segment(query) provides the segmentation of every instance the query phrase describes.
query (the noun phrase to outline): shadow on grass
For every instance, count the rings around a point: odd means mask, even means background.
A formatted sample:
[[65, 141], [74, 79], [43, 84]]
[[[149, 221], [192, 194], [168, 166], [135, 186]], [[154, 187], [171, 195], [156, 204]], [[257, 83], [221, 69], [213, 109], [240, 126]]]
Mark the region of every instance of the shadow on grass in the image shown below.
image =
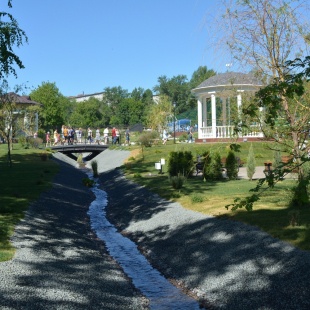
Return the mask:
[[[236, 221], [200, 216], [192, 212], [188, 211], [188, 219], [178, 215], [177, 209], [175, 215], [179, 224], [171, 224], [171, 218], [166, 220], [165, 214], [171, 206], [169, 202], [151, 194], [148, 190], [125, 179], [119, 170], [101, 175], [103, 188], [108, 194], [108, 216], [110, 220], [133, 239], [141, 249], [150, 250], [152, 255], [149, 259], [164, 274], [184, 283], [189, 287], [202, 289], [207, 300], [214, 304], [215, 308], [220, 305], [222, 309], [306, 309], [310, 307], [310, 253], [299, 250], [285, 243], [273, 238], [259, 229]], [[158, 217], [161, 212], [161, 222], [154, 223], [154, 219]]]

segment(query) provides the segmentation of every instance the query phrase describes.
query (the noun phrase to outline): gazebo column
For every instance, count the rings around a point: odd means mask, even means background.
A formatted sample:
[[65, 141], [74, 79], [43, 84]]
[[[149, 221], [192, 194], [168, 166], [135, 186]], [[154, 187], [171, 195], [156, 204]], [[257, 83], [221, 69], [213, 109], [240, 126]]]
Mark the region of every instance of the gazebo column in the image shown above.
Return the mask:
[[216, 138], [216, 98], [215, 94], [211, 94], [211, 109], [212, 125], [212, 137], [215, 138]]
[[200, 129], [204, 126], [203, 124], [203, 120], [202, 103], [202, 97], [200, 96], [198, 100], [197, 113], [198, 111], [198, 139], [202, 139], [203, 138], [202, 133], [202, 129]]
[[204, 98], [202, 104], [202, 113], [203, 127], [207, 127], [207, 98]]
[[241, 112], [242, 98], [241, 94], [238, 94], [237, 96], [237, 100], [238, 114], [239, 118], [241, 116]]

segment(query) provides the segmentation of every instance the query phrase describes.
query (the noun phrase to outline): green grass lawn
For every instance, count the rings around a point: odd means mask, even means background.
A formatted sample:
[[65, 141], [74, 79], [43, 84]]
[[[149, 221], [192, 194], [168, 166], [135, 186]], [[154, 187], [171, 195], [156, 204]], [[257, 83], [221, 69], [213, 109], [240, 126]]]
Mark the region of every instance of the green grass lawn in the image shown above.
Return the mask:
[[[167, 172], [167, 165], [163, 166], [163, 174], [159, 174], [155, 167], [155, 162], [159, 162], [162, 157], [168, 160], [170, 151], [192, 151], [194, 157], [206, 150], [213, 152], [219, 152], [223, 157], [226, 156], [229, 150], [229, 144], [225, 143], [203, 144], [173, 144], [171, 140], [167, 145], [159, 145], [148, 148], [144, 148], [143, 154], [137, 149], [133, 150], [131, 156], [125, 166], [124, 170], [128, 178], [132, 178], [134, 181], [146, 186], [166, 199], [177, 201], [181, 203], [183, 207], [192, 210], [215, 216], [228, 218], [250, 224], [259, 227], [273, 236], [280, 239], [288, 242], [299, 248], [306, 250], [310, 250], [310, 209], [305, 208], [297, 211], [299, 214], [298, 225], [293, 226], [289, 224], [292, 217], [292, 210], [288, 206], [291, 196], [291, 189], [297, 182], [293, 180], [285, 180], [278, 183], [276, 187], [265, 192], [259, 201], [254, 205], [254, 209], [250, 212], [240, 209], [234, 212], [225, 208], [226, 205], [231, 204], [236, 197], [245, 197], [251, 194], [248, 191], [256, 186], [256, 181], [243, 180], [212, 182], [205, 182], [201, 175], [188, 178], [186, 182], [181, 190], [174, 190], [170, 183]], [[253, 142], [253, 146], [256, 159], [256, 166], [263, 166], [265, 161], [273, 161], [274, 156], [273, 143]], [[238, 155], [242, 160], [246, 162], [249, 148], [252, 143], [241, 143], [241, 149]]]
[[0, 184], [0, 261], [11, 259], [14, 254], [14, 249], [10, 242], [10, 238], [18, 221], [23, 218], [25, 210], [27, 209], [31, 201], [37, 199], [40, 193], [48, 188], [51, 184], [51, 179], [59, 169], [58, 165], [52, 160], [42, 161], [40, 155], [43, 150], [35, 149], [24, 149], [18, 144], [13, 145], [12, 155], [13, 165], [9, 167], [7, 159], [7, 145], [0, 144], [0, 169], [1, 173]]

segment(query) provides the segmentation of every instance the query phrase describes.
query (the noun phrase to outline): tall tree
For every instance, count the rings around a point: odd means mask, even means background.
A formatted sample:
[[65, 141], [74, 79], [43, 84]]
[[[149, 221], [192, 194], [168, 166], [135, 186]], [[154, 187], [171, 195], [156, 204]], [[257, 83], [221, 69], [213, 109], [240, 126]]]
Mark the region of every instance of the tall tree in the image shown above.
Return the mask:
[[81, 102], [76, 103], [74, 110], [70, 118], [70, 125], [77, 128], [78, 127], [86, 128], [89, 127], [95, 128], [100, 127], [104, 127], [105, 124], [103, 122], [101, 110], [101, 101], [95, 98], [90, 98], [89, 100]]
[[220, 24], [216, 23], [216, 27], [223, 31], [217, 31], [215, 37], [217, 41], [222, 43], [221, 47], [226, 49], [235, 61], [234, 65], [244, 68], [248, 71], [255, 69], [259, 75], [274, 78], [283, 78], [286, 70], [286, 61], [304, 55], [308, 44], [309, 25], [305, 18], [307, 10], [306, 1], [294, 0], [223, 0], [225, 12], [221, 17]]
[[40, 125], [44, 130], [49, 130], [61, 127], [64, 123], [64, 113], [66, 105], [70, 104], [68, 99], [61, 94], [55, 83], [47, 82], [42, 82], [42, 84], [32, 91], [30, 94], [31, 99], [42, 104], [42, 107], [40, 113], [40, 120], [39, 118]]
[[169, 97], [165, 95], [161, 95], [163, 96], [160, 96], [158, 102], [152, 106], [149, 110], [147, 122], [147, 126], [152, 129], [161, 132], [168, 122], [168, 121], [172, 114], [172, 105], [171, 101]]
[[[19, 27], [18, 23], [10, 13], [4, 12], [0, 12], [0, 80], [12, 73], [17, 78], [17, 74], [14, 65], [16, 64], [20, 69], [25, 68], [20, 58], [14, 53], [13, 48], [15, 46], [20, 47], [24, 42], [28, 42], [28, 39], [24, 31]], [[9, 0], [8, 5], [11, 9], [12, 5], [11, 2], [13, 1]]]
[[174, 101], [177, 105], [177, 113], [181, 113], [189, 109], [189, 103], [188, 101], [190, 94], [189, 84], [188, 84], [186, 75], [179, 75], [173, 77], [170, 79], [165, 76], [158, 77], [158, 82], [159, 84], [154, 87], [154, 91], [159, 95], [164, 95], [168, 97], [173, 104]]
[[115, 113], [117, 107], [123, 99], [128, 98], [129, 96], [128, 90], [123, 89], [121, 86], [117, 86], [119, 87], [106, 87], [104, 90], [104, 95], [103, 102], [110, 106], [111, 110]]
[[[293, 98], [298, 92], [293, 95], [290, 93], [290, 78], [288, 75], [290, 69], [287, 64], [288, 59], [293, 59], [297, 56], [305, 55], [308, 45], [309, 24], [304, 21], [303, 15], [307, 10], [306, 1], [282, 0], [224, 0], [225, 12], [221, 19], [222, 31], [217, 31], [217, 34], [223, 34], [221, 42], [224, 42], [236, 64], [248, 69], [249, 71], [254, 69], [259, 76], [264, 78], [272, 87], [260, 93], [260, 98], [255, 102], [259, 106], [268, 108], [265, 111], [266, 114], [265, 123], [273, 128], [275, 117], [281, 116], [285, 121], [289, 129], [292, 143], [292, 154], [295, 158], [299, 172], [299, 181], [303, 184], [303, 171], [301, 163], [301, 149], [300, 144], [302, 139], [298, 130], [295, 125], [299, 113], [296, 113], [296, 102]], [[254, 109], [249, 109], [248, 112], [252, 113]], [[274, 100], [269, 100], [272, 96]]]
[[[205, 66], [199, 66], [198, 69], [193, 72], [191, 79], [189, 82], [189, 89], [191, 90], [195, 88], [207, 79], [217, 74], [216, 73], [214, 70], [210, 69], [209, 69]], [[196, 107], [197, 98], [191, 93], [189, 95], [189, 100], [188, 100], [190, 107]]]
[[196, 87], [207, 79], [217, 74], [216, 73], [214, 70], [206, 68], [208, 67], [206, 66], [199, 66], [197, 70], [194, 71], [191, 78], [189, 82], [189, 86], [191, 90], [192, 89]]

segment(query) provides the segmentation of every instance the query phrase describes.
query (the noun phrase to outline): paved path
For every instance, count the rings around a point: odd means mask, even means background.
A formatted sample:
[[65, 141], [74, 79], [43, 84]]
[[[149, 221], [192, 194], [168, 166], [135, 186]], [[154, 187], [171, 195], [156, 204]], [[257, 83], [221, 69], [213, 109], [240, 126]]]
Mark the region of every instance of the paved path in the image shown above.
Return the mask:
[[[263, 178], [265, 178], [265, 174], [264, 173], [265, 167], [263, 166], [257, 166], [255, 172], [253, 176], [253, 180]], [[247, 172], [247, 168], [245, 167], [241, 167], [239, 168], [239, 172], [238, 174], [239, 178], [244, 179], [248, 179]], [[285, 178], [290, 179], [295, 179], [297, 178], [297, 174], [293, 173], [289, 173]]]

